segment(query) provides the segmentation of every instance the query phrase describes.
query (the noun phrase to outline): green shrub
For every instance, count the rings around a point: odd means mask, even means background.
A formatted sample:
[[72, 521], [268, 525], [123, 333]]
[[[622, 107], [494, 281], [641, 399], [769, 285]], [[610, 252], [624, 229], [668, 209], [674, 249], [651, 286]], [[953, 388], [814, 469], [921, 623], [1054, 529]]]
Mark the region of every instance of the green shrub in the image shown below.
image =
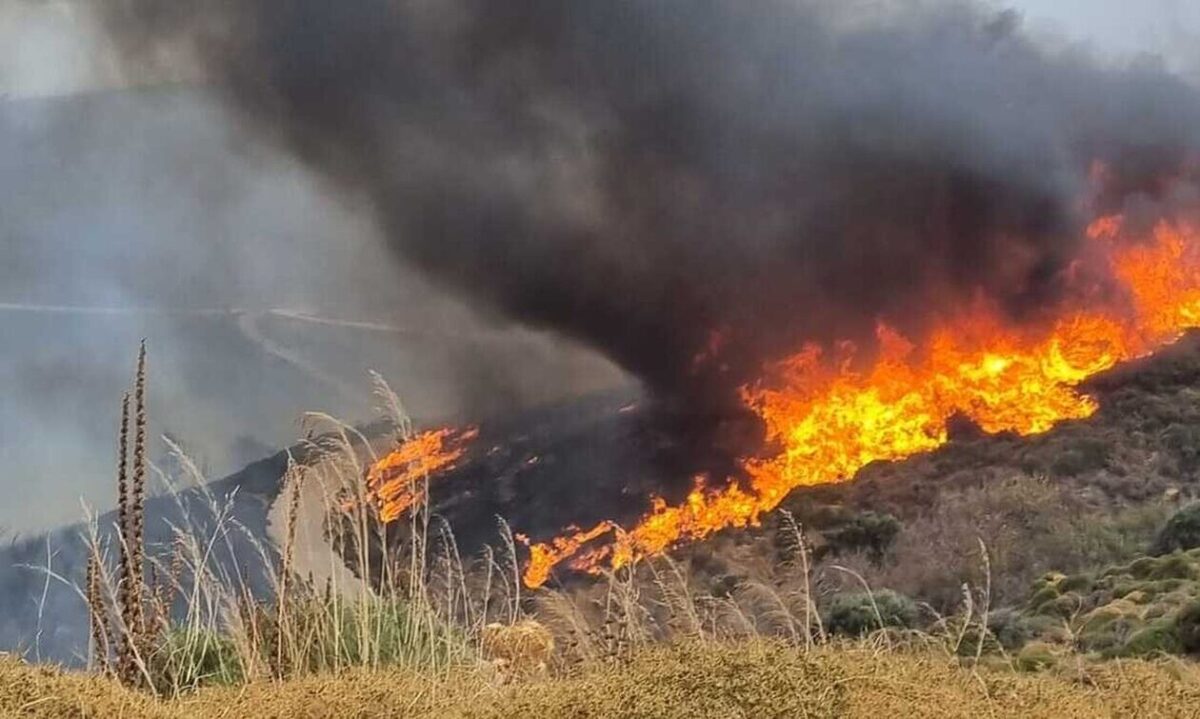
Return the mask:
[[436, 667], [448, 665], [471, 653], [462, 633], [437, 619], [427, 610], [411, 607], [408, 602], [397, 599], [372, 598], [358, 601], [328, 601], [318, 598], [289, 602], [283, 625], [279, 624], [280, 616], [273, 606], [260, 607], [255, 621], [265, 658], [272, 663], [282, 662], [271, 669], [277, 676], [334, 671], [357, 666], [379, 666]]
[[1176, 630], [1182, 650], [1188, 654], [1200, 655], [1200, 601], [1196, 601], [1183, 608], [1176, 617]]
[[1117, 652], [1111, 652], [1121, 656], [1130, 656], [1143, 657], [1164, 654], [1179, 654], [1182, 647], [1175, 619], [1159, 619], [1133, 634]]
[[1200, 468], [1200, 427], [1190, 423], [1183, 424], [1171, 424], [1162, 434], [1163, 444], [1175, 454], [1183, 471], [1192, 472]]
[[831, 604], [826, 621], [826, 628], [833, 633], [857, 637], [887, 627], [910, 628], [916, 625], [919, 615], [915, 603], [907, 597], [887, 589], [872, 594], [862, 593], [843, 594], [835, 597]]
[[1027, 604], [1028, 609], [1035, 613], [1042, 613], [1044, 608], [1048, 607], [1061, 596], [1056, 586], [1040, 586], [1034, 591]]
[[1124, 600], [1115, 601], [1097, 609], [1087, 615], [1078, 629], [1077, 644], [1080, 648], [1090, 651], [1116, 651], [1124, 645], [1147, 625], [1138, 614], [1138, 606]]
[[1170, 518], [1157, 537], [1152, 548], [1152, 553], [1158, 555], [1166, 554], [1179, 550], [1187, 550], [1200, 547], [1200, 502], [1181, 509]]
[[1017, 610], [1007, 609], [992, 611], [988, 618], [988, 628], [1002, 648], [1009, 650], [1015, 649], [1022, 646], [1036, 635], [1036, 629], [1034, 623]]
[[1158, 559], [1149, 576], [1150, 580], [1164, 580], [1162, 585], [1170, 587], [1167, 591], [1173, 591], [1183, 584], [1178, 580], [1185, 580], [1197, 578], [1198, 571], [1196, 563], [1189, 557], [1181, 553], [1162, 557]]
[[826, 533], [826, 538], [832, 552], [855, 551], [866, 551], [875, 561], [879, 561], [894, 542], [902, 527], [900, 521], [890, 514], [871, 512], [867, 512], [857, 515], [841, 526]]
[[188, 691], [207, 686], [226, 686], [238, 684], [244, 681], [245, 675], [242, 659], [233, 641], [227, 637], [206, 629], [181, 628], [172, 630], [164, 634], [160, 644], [146, 662], [157, 690], [173, 693]]
[[1058, 585], [1058, 590], [1063, 593], [1070, 592], [1077, 592], [1090, 591], [1094, 583], [1092, 577], [1087, 574], [1078, 574], [1065, 577]]
[[1069, 447], [1063, 450], [1052, 462], [1050, 469], [1055, 476], [1064, 477], [1074, 476], [1098, 470], [1104, 468], [1107, 464], [1110, 449], [1108, 443], [1094, 438], [1079, 438]]

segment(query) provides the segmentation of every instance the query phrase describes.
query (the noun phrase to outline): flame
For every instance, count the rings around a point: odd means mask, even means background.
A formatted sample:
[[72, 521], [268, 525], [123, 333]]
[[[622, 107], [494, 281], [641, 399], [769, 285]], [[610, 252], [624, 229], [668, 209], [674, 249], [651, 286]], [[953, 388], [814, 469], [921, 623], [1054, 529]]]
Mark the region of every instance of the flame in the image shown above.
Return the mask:
[[427, 480], [438, 472], [452, 468], [466, 452], [468, 443], [479, 435], [476, 428], [462, 430], [443, 428], [420, 432], [403, 441], [389, 454], [368, 468], [366, 479], [368, 495], [375, 503], [380, 520], [386, 523], [394, 521], [425, 496]]
[[902, 459], [947, 443], [946, 421], [961, 412], [987, 432], [1011, 431], [1024, 435], [1045, 432], [1061, 421], [1089, 417], [1098, 409], [1095, 400], [1074, 388], [1084, 379], [1176, 340], [1185, 329], [1200, 326], [1200, 232], [1186, 223], [1161, 221], [1146, 238], [1128, 237], [1123, 216], [1100, 217], [1087, 228], [1087, 236], [1103, 260], [1115, 290], [1080, 301], [1053, 320], [1031, 327], [1014, 326], [1001, 312], [981, 301], [942, 322], [919, 348], [887, 324], [878, 325], [878, 354], [863, 371], [852, 346], [831, 351], [812, 344], [770, 368], [771, 381], [743, 388], [743, 399], [765, 422], [768, 439], [782, 450], [772, 458], [744, 460], [747, 481], [716, 484], [701, 476], [679, 506], [654, 497], [650, 511], [628, 532], [608, 520], [531, 547], [523, 581], [532, 588], [546, 583], [554, 566], [564, 562], [574, 570], [597, 572], [603, 565], [616, 569], [661, 552], [682, 541], [700, 539], [724, 528], [753, 526], [797, 487], [847, 480], [871, 461]]

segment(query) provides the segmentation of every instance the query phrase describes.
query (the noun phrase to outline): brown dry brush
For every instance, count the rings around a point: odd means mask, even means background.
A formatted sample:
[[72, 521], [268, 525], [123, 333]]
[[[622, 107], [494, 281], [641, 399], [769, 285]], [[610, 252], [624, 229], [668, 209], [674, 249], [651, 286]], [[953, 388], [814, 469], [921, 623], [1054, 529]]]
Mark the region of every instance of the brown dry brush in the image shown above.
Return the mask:
[[[98, 547], [94, 547], [88, 564], [87, 591], [96, 666], [108, 671], [110, 652], [115, 652], [115, 672], [120, 681], [132, 686], [141, 684], [144, 676], [143, 659], [155, 640], [155, 629], [147, 622], [146, 607], [147, 596], [158, 597], [160, 592], [147, 592], [143, 567], [145, 563], [144, 535], [147, 468], [146, 349], [144, 340], [139, 350], [134, 391], [123, 395], [118, 444], [117, 482], [118, 498], [118, 575], [115, 613], [121, 620], [116, 628], [108, 622], [109, 611], [101, 592], [102, 567]], [[160, 616], [165, 610], [160, 600], [156, 609], [156, 626], [166, 620]], [[133, 432], [132, 453], [130, 445], [131, 424]]]
[[300, 510], [301, 493], [304, 474], [298, 465], [289, 457], [288, 467], [285, 473], [285, 485], [290, 491], [286, 520], [286, 534], [283, 551], [282, 565], [278, 581], [277, 612], [276, 620], [279, 633], [275, 657], [277, 666], [283, 667], [285, 663], [285, 640], [293, 636], [288, 630], [287, 604], [290, 592], [295, 591], [289, 584], [293, 574], [294, 556]]
[[144, 598], [146, 585], [144, 577], [145, 555], [144, 535], [147, 470], [146, 455], [147, 433], [146, 386], [146, 345], [143, 339], [139, 350], [135, 388], [135, 405], [136, 411], [132, 487], [132, 513], [130, 517], [130, 529], [134, 594], [131, 610], [134, 620], [133, 631], [142, 647], [148, 639], [148, 628], [146, 623]]
[[126, 683], [136, 672], [134, 651], [129, 640], [134, 618], [131, 611], [134, 599], [134, 574], [131, 564], [131, 557], [128, 547], [131, 538], [128, 531], [133, 508], [129, 483], [129, 437], [131, 398], [128, 392], [123, 395], [118, 452], [118, 563], [119, 569], [118, 582], [117, 609], [125, 631], [113, 637], [117, 652], [117, 676]]
[[88, 559], [86, 581], [86, 595], [89, 612], [92, 646], [93, 668], [105, 676], [111, 671], [110, 662], [110, 629], [105, 605], [103, 599], [100, 574], [101, 570], [98, 554], [92, 552]]

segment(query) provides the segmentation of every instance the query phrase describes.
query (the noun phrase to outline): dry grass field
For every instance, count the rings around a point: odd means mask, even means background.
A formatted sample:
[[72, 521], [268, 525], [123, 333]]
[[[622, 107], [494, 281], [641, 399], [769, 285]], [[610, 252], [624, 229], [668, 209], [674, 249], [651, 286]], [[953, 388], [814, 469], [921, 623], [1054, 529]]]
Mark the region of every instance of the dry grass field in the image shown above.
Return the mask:
[[156, 717], [167, 718], [253, 717], [257, 719], [339, 717], [489, 718], [493, 717], [687, 719], [706, 717], [878, 717], [885, 716], [964, 717], [1006, 716], [1055, 717], [1200, 717], [1200, 672], [1184, 664], [1123, 661], [1046, 673], [1022, 673], [1003, 668], [966, 669], [937, 654], [874, 650], [864, 644], [826, 647], [809, 653], [775, 643], [759, 641], [738, 643], [705, 642], [647, 648], [625, 661], [592, 665], [560, 677], [503, 681], [485, 667], [460, 667], [432, 673], [396, 669], [352, 670], [333, 676], [312, 676], [280, 682], [262, 681], [242, 686], [206, 689], [172, 700], [158, 700], [107, 679], [23, 664], [12, 658], [0, 662], [0, 713], [16, 717]]

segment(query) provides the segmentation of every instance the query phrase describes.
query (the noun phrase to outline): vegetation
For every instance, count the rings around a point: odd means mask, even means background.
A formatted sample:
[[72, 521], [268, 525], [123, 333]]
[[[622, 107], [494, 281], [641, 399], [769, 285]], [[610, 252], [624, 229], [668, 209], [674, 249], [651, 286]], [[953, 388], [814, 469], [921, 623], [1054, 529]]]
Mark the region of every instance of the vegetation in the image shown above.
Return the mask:
[[[285, 538], [277, 552], [230, 517], [227, 498], [208, 496], [211, 519], [176, 528], [169, 557], [147, 555], [144, 537], [146, 479], [146, 357], [144, 345], [139, 355], [134, 391], [125, 397], [119, 435], [118, 522], [110, 537], [91, 521], [89, 564], [83, 589], [92, 622], [92, 669], [129, 687], [165, 697], [178, 696], [206, 686], [239, 685], [265, 679], [289, 679], [356, 668], [407, 667], [436, 672], [479, 661], [478, 636], [485, 619], [516, 613], [498, 591], [476, 604], [465, 594], [461, 561], [436, 585], [429, 583], [428, 510], [418, 506], [411, 520], [423, 526], [403, 555], [384, 553], [372, 567], [370, 546], [388, 548], [360, 480], [365, 462], [377, 461], [368, 443], [343, 424], [319, 414], [309, 419], [332, 427], [331, 439], [323, 445], [313, 466], [290, 465], [283, 482]], [[304, 483], [320, 483], [318, 521], [337, 526], [344, 556], [358, 558], [357, 576], [380, 578], [378, 587], [361, 581], [348, 588], [330, 578], [323, 587], [296, 571], [294, 549]], [[242, 557], [229, 544], [225, 559], [218, 559], [213, 548], [240, 532], [258, 551], [258, 556]], [[386, 406], [399, 408], [399, 402], [382, 383], [378, 388]], [[397, 415], [395, 423], [402, 435], [411, 431], [406, 418]], [[180, 455], [180, 466], [193, 473], [196, 465]], [[268, 592], [256, 586], [254, 577], [265, 577]], [[106, 560], [116, 554], [115, 568]], [[204, 486], [197, 475], [191, 483]]]
[[1068, 639], [1076, 649], [1108, 656], [1140, 656], [1195, 652], [1196, 605], [1200, 598], [1200, 549], [1158, 557], [1141, 557], [1127, 564], [1108, 568], [1097, 573], [1066, 575], [1051, 573], [1036, 582], [1026, 607], [1026, 613], [1046, 641]]
[[868, 511], [863, 513], [854, 515], [846, 522], [835, 527], [826, 533], [825, 537], [831, 551], [836, 554], [851, 552], [865, 552], [877, 563], [882, 561], [886, 553], [893, 545], [902, 528], [900, 521], [890, 514]]
[[1185, 507], [1172, 516], [1157, 537], [1152, 550], [1154, 554], [1165, 554], [1179, 550], [1188, 550], [1200, 547], [1200, 502]]
[[912, 600], [887, 589], [880, 591], [848, 594], [835, 596], [830, 605], [825, 625], [829, 632], [852, 637], [860, 637], [888, 627], [901, 628], [911, 628], [916, 626], [918, 621], [918, 610]]

